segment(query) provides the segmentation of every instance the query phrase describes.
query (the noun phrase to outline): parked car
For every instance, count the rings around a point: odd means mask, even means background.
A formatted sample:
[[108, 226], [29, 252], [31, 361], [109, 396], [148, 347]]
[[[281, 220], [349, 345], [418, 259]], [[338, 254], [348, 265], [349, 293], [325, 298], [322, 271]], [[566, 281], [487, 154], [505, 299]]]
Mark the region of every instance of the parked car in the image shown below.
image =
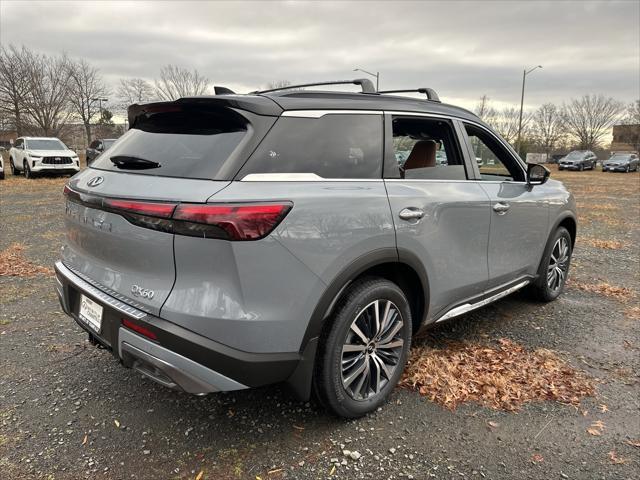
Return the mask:
[[566, 156], [566, 154], [552, 154], [547, 162], [553, 164], [558, 164], [560, 160]]
[[20, 137], [14, 143], [9, 152], [9, 159], [11, 170], [14, 175], [24, 174], [28, 178], [32, 178], [39, 173], [73, 174], [79, 172], [80, 168], [78, 155], [71, 150], [61, 141], [57, 138], [51, 137]]
[[[481, 307], [525, 287], [540, 301], [554, 301], [564, 289], [576, 234], [575, 198], [541, 165], [526, 165], [494, 130], [469, 111], [441, 103], [433, 93], [424, 101], [374, 93], [372, 83], [357, 79], [365, 91], [356, 93], [286, 90], [189, 98], [128, 107], [129, 131], [89, 167], [71, 179], [65, 188], [66, 243], [56, 264], [57, 291], [62, 307], [89, 335], [90, 341], [106, 348], [125, 365], [164, 385], [194, 394], [243, 389], [285, 381], [304, 400], [314, 391], [322, 404], [342, 417], [359, 417], [384, 404], [402, 373], [415, 332]], [[394, 149], [411, 144], [407, 160], [399, 160]], [[476, 163], [480, 152], [494, 164], [487, 168]], [[445, 154], [437, 164], [437, 143]]]
[[0, 180], [4, 179], [5, 178], [4, 167], [3, 153], [5, 150], [5, 148], [0, 146]]
[[94, 139], [86, 149], [86, 161], [87, 165], [91, 164], [95, 159], [98, 156], [103, 152], [112, 146], [116, 139]]
[[563, 169], [583, 171], [585, 169], [594, 170], [597, 164], [597, 156], [592, 151], [584, 150], [577, 150], [571, 152], [559, 161], [559, 170], [565, 170]]
[[618, 153], [614, 153], [609, 159], [604, 162], [602, 167], [603, 171], [619, 171], [624, 172], [637, 171], [639, 164], [639, 158], [636, 153], [620, 152]]

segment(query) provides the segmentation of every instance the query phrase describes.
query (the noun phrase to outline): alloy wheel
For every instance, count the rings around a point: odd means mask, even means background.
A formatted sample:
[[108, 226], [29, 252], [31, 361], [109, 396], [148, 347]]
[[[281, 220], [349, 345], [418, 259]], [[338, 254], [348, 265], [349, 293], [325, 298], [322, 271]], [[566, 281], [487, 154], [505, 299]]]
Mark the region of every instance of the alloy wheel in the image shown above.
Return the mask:
[[564, 284], [569, 266], [569, 243], [565, 237], [560, 237], [556, 242], [552, 250], [547, 271], [547, 286], [553, 291], [559, 290]]
[[387, 384], [399, 366], [404, 344], [403, 335], [404, 321], [399, 309], [394, 303], [388, 300], [375, 300], [362, 309], [350, 326], [345, 339], [342, 350], [341, 363], [342, 385], [349, 396], [355, 400], [365, 400], [379, 393]]

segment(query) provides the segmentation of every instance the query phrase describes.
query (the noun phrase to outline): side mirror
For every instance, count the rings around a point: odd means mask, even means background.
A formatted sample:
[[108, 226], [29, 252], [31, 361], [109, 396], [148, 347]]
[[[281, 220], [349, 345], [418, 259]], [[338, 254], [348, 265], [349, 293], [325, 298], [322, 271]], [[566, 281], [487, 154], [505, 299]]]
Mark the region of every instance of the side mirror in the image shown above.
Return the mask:
[[541, 185], [545, 183], [548, 179], [550, 175], [550, 171], [544, 166], [540, 164], [533, 164], [529, 163], [527, 170], [527, 185]]

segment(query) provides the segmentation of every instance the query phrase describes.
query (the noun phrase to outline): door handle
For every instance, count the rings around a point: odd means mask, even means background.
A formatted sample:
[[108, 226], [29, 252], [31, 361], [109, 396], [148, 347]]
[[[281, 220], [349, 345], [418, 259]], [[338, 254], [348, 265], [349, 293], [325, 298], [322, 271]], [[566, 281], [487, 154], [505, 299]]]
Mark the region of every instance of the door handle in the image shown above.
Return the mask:
[[404, 220], [421, 219], [424, 215], [424, 211], [418, 208], [414, 207], [405, 208], [399, 212], [399, 217]]
[[500, 215], [504, 215], [510, 208], [510, 204], [501, 202], [497, 203], [493, 205], [493, 210]]

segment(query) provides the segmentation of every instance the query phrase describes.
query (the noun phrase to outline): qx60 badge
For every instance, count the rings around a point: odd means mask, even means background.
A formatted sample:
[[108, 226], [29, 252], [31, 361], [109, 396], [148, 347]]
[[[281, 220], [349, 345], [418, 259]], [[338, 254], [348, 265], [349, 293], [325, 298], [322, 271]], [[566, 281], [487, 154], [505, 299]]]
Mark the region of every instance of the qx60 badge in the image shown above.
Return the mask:
[[87, 182], [87, 186], [90, 187], [95, 187], [103, 183], [104, 179], [104, 178], [100, 176], [97, 176], [92, 178]]
[[153, 290], [147, 289], [134, 284], [131, 288], [131, 293], [136, 297], [140, 297], [145, 298], [150, 300], [154, 297], [155, 293]]

